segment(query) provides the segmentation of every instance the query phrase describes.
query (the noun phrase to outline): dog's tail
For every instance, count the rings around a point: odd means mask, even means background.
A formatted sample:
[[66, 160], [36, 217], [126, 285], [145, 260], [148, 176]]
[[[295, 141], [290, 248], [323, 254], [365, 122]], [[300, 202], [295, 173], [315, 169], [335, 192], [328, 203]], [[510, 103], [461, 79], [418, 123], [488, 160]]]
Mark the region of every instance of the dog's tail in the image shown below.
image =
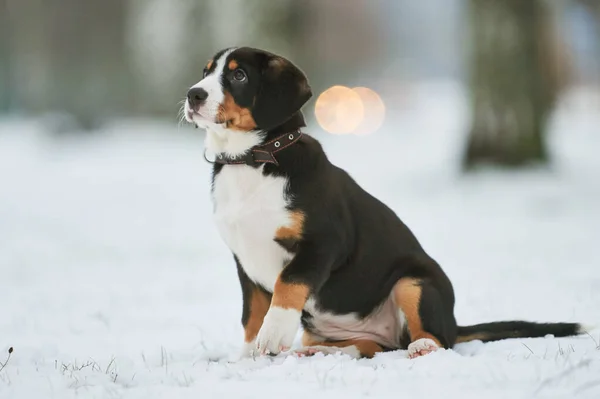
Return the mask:
[[458, 335], [456, 343], [461, 343], [476, 340], [487, 342], [511, 338], [528, 338], [543, 337], [547, 335], [552, 335], [556, 337], [564, 337], [585, 334], [589, 329], [578, 323], [541, 323], [522, 321], [501, 321], [467, 326], [458, 326]]

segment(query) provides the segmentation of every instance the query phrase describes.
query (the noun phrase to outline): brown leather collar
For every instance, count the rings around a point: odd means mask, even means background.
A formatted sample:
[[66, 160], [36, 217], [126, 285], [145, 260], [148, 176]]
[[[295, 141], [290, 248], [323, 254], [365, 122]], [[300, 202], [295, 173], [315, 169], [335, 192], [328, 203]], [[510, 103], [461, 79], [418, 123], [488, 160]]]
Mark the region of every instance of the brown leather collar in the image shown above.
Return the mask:
[[278, 152], [283, 150], [298, 141], [301, 137], [303, 133], [298, 130], [284, 134], [259, 146], [252, 147], [246, 154], [235, 157], [226, 155], [222, 153], [217, 155], [214, 162], [222, 164], [245, 164], [251, 166], [261, 163], [271, 163], [278, 166], [279, 164], [274, 155]]

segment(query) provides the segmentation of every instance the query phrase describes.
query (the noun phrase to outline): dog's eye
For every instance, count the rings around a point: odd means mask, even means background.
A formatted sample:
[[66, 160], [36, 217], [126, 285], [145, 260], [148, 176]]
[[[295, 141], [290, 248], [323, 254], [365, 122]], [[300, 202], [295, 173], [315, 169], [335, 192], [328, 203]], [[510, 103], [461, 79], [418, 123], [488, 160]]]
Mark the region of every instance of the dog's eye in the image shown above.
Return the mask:
[[203, 78], [205, 78], [207, 74], [208, 70], [206, 67], [203, 69]]
[[233, 78], [237, 81], [239, 81], [241, 82], [246, 80], [246, 75], [244, 71], [240, 69], [236, 69], [233, 74]]

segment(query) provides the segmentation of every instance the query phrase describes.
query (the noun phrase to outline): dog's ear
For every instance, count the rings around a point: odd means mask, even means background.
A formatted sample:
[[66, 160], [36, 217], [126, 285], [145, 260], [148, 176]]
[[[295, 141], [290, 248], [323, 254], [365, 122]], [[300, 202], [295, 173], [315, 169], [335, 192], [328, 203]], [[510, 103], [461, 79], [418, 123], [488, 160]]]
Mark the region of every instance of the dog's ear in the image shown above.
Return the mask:
[[254, 101], [252, 112], [255, 121], [258, 127], [263, 130], [269, 130], [282, 124], [294, 115], [312, 97], [312, 90], [304, 73], [298, 68], [285, 58], [274, 55], [268, 55], [262, 64], [261, 77], [261, 83]]

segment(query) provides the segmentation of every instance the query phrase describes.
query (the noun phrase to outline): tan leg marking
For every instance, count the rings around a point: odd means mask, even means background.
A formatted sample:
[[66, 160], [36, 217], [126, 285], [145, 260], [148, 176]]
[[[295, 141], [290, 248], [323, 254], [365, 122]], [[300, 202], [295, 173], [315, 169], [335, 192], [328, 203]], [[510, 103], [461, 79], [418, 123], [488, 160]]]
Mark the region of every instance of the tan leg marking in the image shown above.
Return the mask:
[[324, 339], [313, 334], [308, 331], [304, 330], [302, 335], [301, 342], [303, 346], [310, 346], [317, 345], [322, 342], [324, 341]]
[[286, 309], [295, 309], [299, 311], [303, 309], [309, 294], [309, 288], [306, 284], [287, 283], [283, 282], [278, 278], [274, 287], [274, 291], [271, 303], [271, 306]]
[[275, 234], [275, 238], [280, 240], [289, 239], [299, 239], [303, 236], [303, 231], [305, 218], [305, 214], [301, 211], [293, 211], [289, 213], [290, 224], [286, 226], [282, 226], [278, 228]]
[[245, 333], [245, 342], [248, 343], [252, 342], [256, 337], [263, 323], [264, 318], [270, 306], [270, 300], [267, 294], [258, 288], [254, 288], [251, 297], [249, 318], [247, 323], [244, 327]]
[[337, 347], [342, 348], [350, 346], [355, 346], [362, 357], [371, 358], [378, 352], [383, 352], [383, 348], [375, 342], [370, 340], [354, 340], [332, 341], [325, 341], [318, 339], [312, 334], [305, 331], [302, 337], [302, 346], [308, 347], [306, 355], [311, 355], [319, 351], [317, 350], [311, 353], [310, 348], [312, 346], [318, 346]]
[[421, 297], [422, 289], [420, 285], [420, 280], [412, 278], [401, 278], [396, 284], [394, 288], [394, 296], [397, 306], [401, 309], [405, 316], [407, 321], [410, 337], [412, 342], [422, 338], [427, 338], [433, 340], [440, 348], [442, 346], [437, 338], [423, 330], [422, 322], [419, 313], [419, 305]]

